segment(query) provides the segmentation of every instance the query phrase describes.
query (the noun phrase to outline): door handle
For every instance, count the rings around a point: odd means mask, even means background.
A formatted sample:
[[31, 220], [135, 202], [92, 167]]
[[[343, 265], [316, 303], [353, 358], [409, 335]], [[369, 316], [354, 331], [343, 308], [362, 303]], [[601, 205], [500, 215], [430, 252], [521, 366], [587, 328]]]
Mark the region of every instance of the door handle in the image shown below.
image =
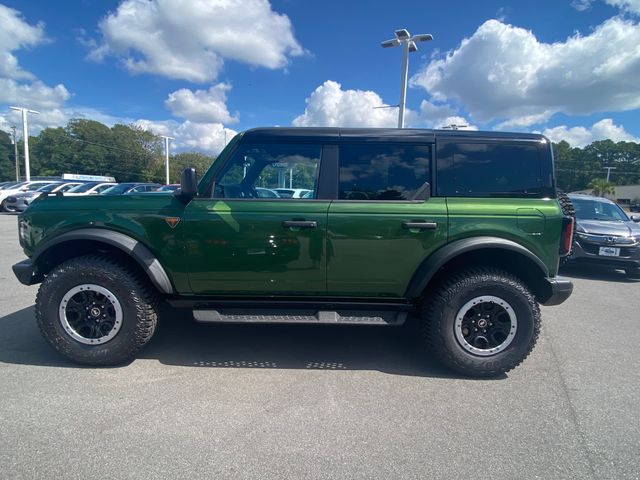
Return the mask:
[[429, 230], [433, 230], [437, 229], [438, 224], [434, 222], [403, 222], [401, 226], [405, 229], [414, 229]]
[[317, 222], [315, 221], [294, 220], [291, 220], [287, 221], [283, 221], [281, 225], [285, 228], [316, 228], [317, 226]]

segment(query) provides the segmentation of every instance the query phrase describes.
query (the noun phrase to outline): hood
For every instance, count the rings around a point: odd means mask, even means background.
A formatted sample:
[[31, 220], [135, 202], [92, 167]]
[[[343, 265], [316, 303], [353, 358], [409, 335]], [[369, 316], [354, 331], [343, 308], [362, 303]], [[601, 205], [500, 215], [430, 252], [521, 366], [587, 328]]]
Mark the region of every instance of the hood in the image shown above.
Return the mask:
[[640, 225], [632, 221], [623, 222], [621, 221], [603, 221], [591, 220], [577, 219], [577, 231], [591, 234], [595, 234], [617, 236], [640, 236]]

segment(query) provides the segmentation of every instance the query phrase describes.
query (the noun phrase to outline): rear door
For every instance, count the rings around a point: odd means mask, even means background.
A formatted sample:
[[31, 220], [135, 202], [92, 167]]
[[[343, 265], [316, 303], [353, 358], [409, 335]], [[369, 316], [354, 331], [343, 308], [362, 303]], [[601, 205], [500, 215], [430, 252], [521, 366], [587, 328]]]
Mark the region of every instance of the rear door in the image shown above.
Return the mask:
[[329, 295], [358, 297], [363, 296], [402, 297], [419, 264], [447, 241], [447, 207], [443, 198], [430, 198], [425, 201], [427, 183], [431, 184], [433, 145], [429, 143], [421, 144], [372, 142], [368, 143], [347, 143], [339, 146], [338, 173], [338, 199], [330, 205], [328, 232], [328, 259], [327, 274]]
[[317, 295], [326, 293], [326, 263], [325, 248], [327, 217], [330, 200], [317, 200], [317, 195], [307, 199], [261, 197], [258, 189], [274, 190], [291, 184], [295, 188], [306, 188], [317, 192], [323, 146], [316, 143], [278, 143], [244, 144], [240, 145], [214, 180], [212, 198], [194, 198], [186, 208], [184, 239], [186, 250], [186, 264], [192, 290], [195, 294], [258, 295]]

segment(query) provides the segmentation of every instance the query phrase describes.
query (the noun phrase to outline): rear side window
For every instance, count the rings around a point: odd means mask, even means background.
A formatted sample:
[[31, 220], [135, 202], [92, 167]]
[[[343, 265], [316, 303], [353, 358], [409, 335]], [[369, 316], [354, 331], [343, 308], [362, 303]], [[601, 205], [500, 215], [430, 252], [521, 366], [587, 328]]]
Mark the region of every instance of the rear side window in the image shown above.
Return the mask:
[[463, 142], [446, 142], [438, 143], [437, 158], [437, 194], [441, 196], [462, 197], [540, 197], [548, 195], [552, 188], [550, 176], [544, 176], [542, 167], [543, 153], [541, 146], [534, 144]]
[[427, 145], [377, 144], [345, 144], [340, 146], [339, 157], [339, 198], [346, 200], [375, 200], [379, 201], [400, 200], [411, 200], [422, 186], [430, 180], [431, 147]]

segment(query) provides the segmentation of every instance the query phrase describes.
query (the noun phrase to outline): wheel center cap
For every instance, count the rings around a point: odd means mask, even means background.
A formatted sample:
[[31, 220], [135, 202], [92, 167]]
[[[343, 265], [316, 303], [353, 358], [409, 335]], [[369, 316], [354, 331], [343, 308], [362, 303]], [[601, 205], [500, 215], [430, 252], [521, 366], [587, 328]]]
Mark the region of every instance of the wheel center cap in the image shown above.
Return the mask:
[[101, 313], [101, 310], [97, 307], [93, 307], [92, 309], [91, 307], [90, 314], [94, 317], [99, 317]]
[[488, 321], [486, 319], [482, 318], [483, 319], [478, 320], [477, 324], [479, 328], [484, 328], [488, 325]]

